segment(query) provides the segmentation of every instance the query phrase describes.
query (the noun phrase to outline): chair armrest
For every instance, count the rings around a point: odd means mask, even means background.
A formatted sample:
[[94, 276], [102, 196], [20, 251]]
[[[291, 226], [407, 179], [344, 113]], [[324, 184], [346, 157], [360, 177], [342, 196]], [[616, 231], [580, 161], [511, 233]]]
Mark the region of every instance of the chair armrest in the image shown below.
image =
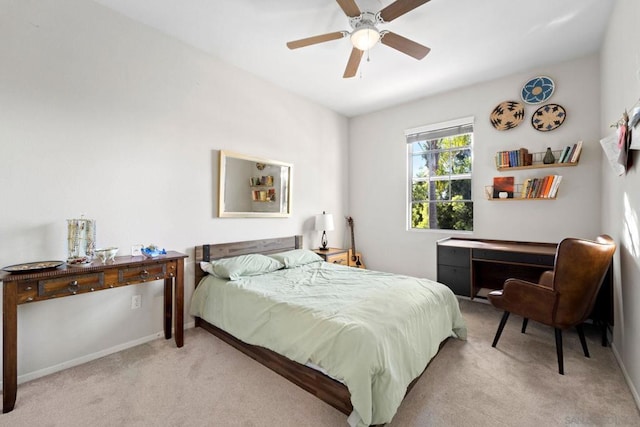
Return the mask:
[[544, 272], [543, 272], [540, 277], [538, 284], [549, 288], [553, 288], [554, 275], [554, 271], [553, 270], [549, 270]]
[[552, 325], [553, 317], [557, 296], [556, 292], [552, 289], [546, 286], [518, 279], [507, 279], [504, 284], [502, 295], [502, 308], [507, 311], [544, 324]]

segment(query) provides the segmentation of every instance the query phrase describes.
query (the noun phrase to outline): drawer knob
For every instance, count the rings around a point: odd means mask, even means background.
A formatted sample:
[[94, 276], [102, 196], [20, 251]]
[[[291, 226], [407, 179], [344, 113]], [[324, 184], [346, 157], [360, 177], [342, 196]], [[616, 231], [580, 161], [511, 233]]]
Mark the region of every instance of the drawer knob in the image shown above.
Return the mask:
[[150, 273], [146, 270], [144, 270], [140, 272], [140, 276], [143, 280], [144, 279], [148, 278], [149, 274]]
[[26, 300], [26, 302], [30, 302], [34, 300], [33, 297], [28, 297]]
[[114, 288], [114, 286], [115, 285], [111, 284], [110, 283], [109, 288]]
[[27, 286], [25, 290], [28, 291], [32, 290], [33, 289], [32, 286]]
[[92, 287], [93, 288], [90, 288], [91, 293], [92, 292], [96, 290]]
[[77, 293], [78, 287], [78, 281], [76, 280], [74, 280], [70, 282], [68, 287], [68, 291], [74, 295]]

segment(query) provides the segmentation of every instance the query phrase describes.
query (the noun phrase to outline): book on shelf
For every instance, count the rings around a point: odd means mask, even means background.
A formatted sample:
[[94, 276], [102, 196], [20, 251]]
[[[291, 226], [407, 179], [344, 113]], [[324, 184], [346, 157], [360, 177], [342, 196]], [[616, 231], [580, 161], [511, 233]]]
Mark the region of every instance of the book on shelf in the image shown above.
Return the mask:
[[562, 176], [558, 175], [555, 175], [553, 183], [550, 191], [549, 198], [555, 198], [556, 196], [559, 185], [562, 179]]
[[570, 162], [574, 163], [578, 161], [581, 152], [583, 141], [581, 140], [577, 142], [576, 147], [571, 156], [570, 161]]
[[538, 185], [539, 178], [532, 178], [530, 184], [530, 185], [527, 191], [526, 198], [530, 198], [534, 197], [536, 189], [537, 189]]
[[538, 179], [538, 185], [536, 191], [534, 195], [534, 198], [541, 198], [542, 190], [543, 192], [544, 181], [544, 177]]
[[577, 142], [576, 144], [573, 144], [573, 145], [569, 151], [566, 158], [565, 162], [570, 162], [571, 159], [574, 152], [575, 152], [577, 146]]
[[493, 177], [493, 198], [499, 198], [501, 192], [507, 193], [507, 198], [513, 198], [514, 194], [514, 190], [515, 184], [514, 186], [515, 178], [512, 176], [504, 177]]
[[550, 176], [546, 176], [542, 178], [542, 180], [541, 189], [539, 195], [540, 198], [546, 198], [548, 195], [548, 191], [550, 188], [550, 182], [553, 178]]
[[567, 162], [568, 155], [571, 150], [571, 146], [566, 146], [562, 151], [558, 161], [559, 163], [563, 163]]
[[527, 178], [524, 182], [522, 186], [520, 197], [521, 198], [527, 198], [528, 190], [529, 192], [529, 187], [531, 184], [532, 179], [531, 178]]

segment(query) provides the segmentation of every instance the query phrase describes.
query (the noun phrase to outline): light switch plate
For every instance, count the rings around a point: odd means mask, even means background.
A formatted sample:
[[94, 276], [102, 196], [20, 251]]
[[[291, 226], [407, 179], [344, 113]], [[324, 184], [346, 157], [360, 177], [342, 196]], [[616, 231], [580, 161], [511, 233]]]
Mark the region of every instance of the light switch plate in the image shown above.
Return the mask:
[[141, 256], [142, 254], [141, 249], [142, 251], [143, 245], [139, 244], [140, 245], [132, 245], [131, 250], [131, 255], [134, 256]]

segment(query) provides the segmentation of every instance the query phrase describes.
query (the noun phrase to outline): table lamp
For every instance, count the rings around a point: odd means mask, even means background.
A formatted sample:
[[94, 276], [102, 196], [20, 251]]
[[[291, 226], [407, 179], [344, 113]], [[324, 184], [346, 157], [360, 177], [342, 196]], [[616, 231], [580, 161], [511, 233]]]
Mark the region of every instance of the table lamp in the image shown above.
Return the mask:
[[328, 243], [326, 233], [327, 230], [330, 231], [334, 230], [334, 223], [332, 214], [327, 214], [324, 210], [323, 213], [315, 216], [315, 231], [322, 231], [321, 247], [318, 249], [323, 250], [328, 250]]

